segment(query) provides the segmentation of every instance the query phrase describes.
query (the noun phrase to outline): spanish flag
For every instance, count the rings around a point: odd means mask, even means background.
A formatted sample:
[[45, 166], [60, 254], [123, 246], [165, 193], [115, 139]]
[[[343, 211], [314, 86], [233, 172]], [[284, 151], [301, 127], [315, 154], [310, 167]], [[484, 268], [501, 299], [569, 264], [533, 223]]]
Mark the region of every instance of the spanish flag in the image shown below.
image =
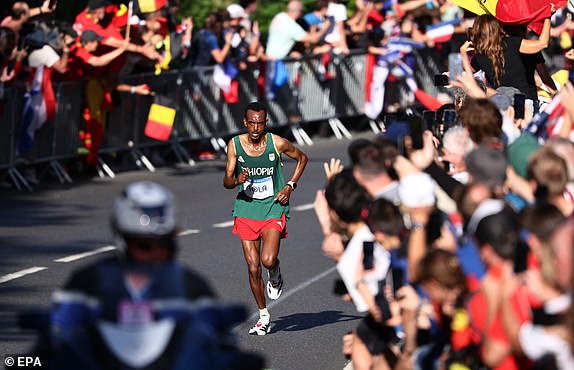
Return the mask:
[[175, 120], [176, 110], [170, 107], [156, 103], [152, 103], [150, 110], [144, 133], [149, 137], [157, 140], [166, 141], [168, 140]]
[[134, 13], [137, 14], [150, 13], [155, 12], [161, 9], [167, 5], [168, 1], [166, 0], [135, 0], [133, 4], [134, 4]]
[[536, 33], [540, 34], [543, 25], [544, 19], [551, 16], [551, 4], [552, 2], [557, 10], [566, 4], [568, 0], [472, 0], [452, 0], [453, 3], [477, 15], [490, 14], [494, 16], [503, 23], [512, 24], [525, 24]]

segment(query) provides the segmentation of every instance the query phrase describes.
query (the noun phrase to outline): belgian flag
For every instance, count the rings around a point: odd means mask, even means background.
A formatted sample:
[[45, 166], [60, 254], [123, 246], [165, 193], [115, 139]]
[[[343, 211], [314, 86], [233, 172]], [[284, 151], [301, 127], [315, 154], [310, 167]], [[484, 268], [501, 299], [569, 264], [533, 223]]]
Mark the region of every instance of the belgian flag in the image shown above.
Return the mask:
[[527, 24], [532, 30], [538, 34], [541, 32], [544, 19], [551, 16], [551, 3], [554, 3], [556, 9], [559, 9], [567, 3], [567, 0], [479, 0], [452, 0], [453, 3], [477, 15], [490, 14], [494, 16], [503, 23], [512, 24]]
[[164, 7], [168, 4], [168, 0], [134, 0], [133, 3], [134, 9], [134, 14], [142, 14], [156, 12]]
[[148, 118], [144, 132], [146, 136], [157, 140], [166, 141], [168, 140], [175, 120], [176, 109], [158, 102], [154, 102], [151, 106], [149, 111]]

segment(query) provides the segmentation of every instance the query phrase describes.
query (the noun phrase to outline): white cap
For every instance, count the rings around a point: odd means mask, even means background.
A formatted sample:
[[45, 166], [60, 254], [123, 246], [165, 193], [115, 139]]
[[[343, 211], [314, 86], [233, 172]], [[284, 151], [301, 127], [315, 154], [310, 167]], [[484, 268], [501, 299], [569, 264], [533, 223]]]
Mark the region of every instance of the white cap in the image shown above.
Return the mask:
[[398, 188], [398, 193], [401, 204], [411, 208], [416, 208], [429, 206], [433, 206], [436, 200], [434, 190], [435, 192], [435, 184], [429, 175], [425, 173], [420, 172], [411, 174], [401, 179]]
[[244, 9], [240, 5], [236, 4], [230, 4], [227, 8], [228, 13], [229, 11], [230, 16], [232, 19], [241, 18], [248, 18], [248, 17]]

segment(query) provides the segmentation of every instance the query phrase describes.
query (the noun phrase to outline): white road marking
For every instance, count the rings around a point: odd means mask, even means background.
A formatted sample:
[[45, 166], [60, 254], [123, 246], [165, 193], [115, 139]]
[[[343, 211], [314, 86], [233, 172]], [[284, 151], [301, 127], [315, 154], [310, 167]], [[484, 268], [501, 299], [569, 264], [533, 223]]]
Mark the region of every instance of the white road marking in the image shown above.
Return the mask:
[[[279, 299], [268, 304], [267, 307], [269, 309], [280, 303], [280, 302], [301, 291], [316, 282], [327, 276], [336, 270], [336, 266], [334, 266], [329, 269], [305, 281], [291, 289], [284, 291]], [[247, 325], [251, 324], [251, 322], [259, 317], [259, 311], [255, 311], [250, 317], [243, 325]], [[271, 300], [267, 300], [268, 303]]]
[[193, 234], [197, 234], [200, 233], [200, 230], [194, 229], [187, 229], [189, 230], [184, 230], [178, 233], [178, 236], [185, 236]]
[[31, 274], [47, 269], [47, 267], [32, 267], [27, 269], [26, 269], [13, 273], [2, 276], [0, 276], [0, 283], [2, 283], [15, 279], [19, 278], [23, 276]]
[[[66, 257], [55, 259], [54, 262], [63, 263], [67, 263], [75, 261], [98, 254], [114, 250], [117, 248], [110, 245], [108, 246], [104, 246], [92, 251], [68, 256]], [[0, 283], [3, 283], [12, 280], [47, 269], [47, 267], [33, 267], [2, 276], [0, 276]], [[325, 276], [335, 269], [334, 267], [330, 269], [306, 282], [301, 284], [294, 289], [283, 295], [283, 298], [286, 298], [311, 284]], [[296, 206], [292, 208], [295, 211], [306, 211], [314, 208], [313, 202], [312, 203]], [[233, 227], [234, 221], [232, 220], [211, 225], [215, 228], [222, 228]], [[197, 229], [187, 229], [178, 233], [178, 236], [184, 236], [201, 233], [201, 231]], [[256, 312], [252, 318], [256, 317], [259, 314]], [[269, 307], [273, 307], [275, 303], [271, 303]]]
[[235, 221], [226, 221], [228, 222], [224, 222], [211, 225], [215, 228], [225, 228], [233, 226], [234, 222]]
[[54, 262], [66, 263], [75, 261], [84, 258], [92, 256], [100, 253], [107, 252], [113, 250], [117, 249], [116, 248], [115, 246], [110, 245], [108, 246], [104, 246], [92, 251], [78, 254], [72, 255], [54, 260]]
[[307, 203], [309, 204], [299, 205], [301, 206], [296, 206], [292, 208], [295, 211], [304, 211], [312, 209], [314, 209], [314, 204], [312, 203]]

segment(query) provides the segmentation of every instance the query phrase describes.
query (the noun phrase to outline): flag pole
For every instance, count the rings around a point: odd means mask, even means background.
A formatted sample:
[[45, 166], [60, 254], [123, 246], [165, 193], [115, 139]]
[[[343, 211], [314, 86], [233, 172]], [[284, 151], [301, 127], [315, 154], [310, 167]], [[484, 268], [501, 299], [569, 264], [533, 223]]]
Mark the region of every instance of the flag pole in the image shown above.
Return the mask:
[[126, 31], [125, 39], [129, 41], [131, 25], [130, 21], [133, 14], [133, 1], [129, 1], [128, 6], [127, 24]]

